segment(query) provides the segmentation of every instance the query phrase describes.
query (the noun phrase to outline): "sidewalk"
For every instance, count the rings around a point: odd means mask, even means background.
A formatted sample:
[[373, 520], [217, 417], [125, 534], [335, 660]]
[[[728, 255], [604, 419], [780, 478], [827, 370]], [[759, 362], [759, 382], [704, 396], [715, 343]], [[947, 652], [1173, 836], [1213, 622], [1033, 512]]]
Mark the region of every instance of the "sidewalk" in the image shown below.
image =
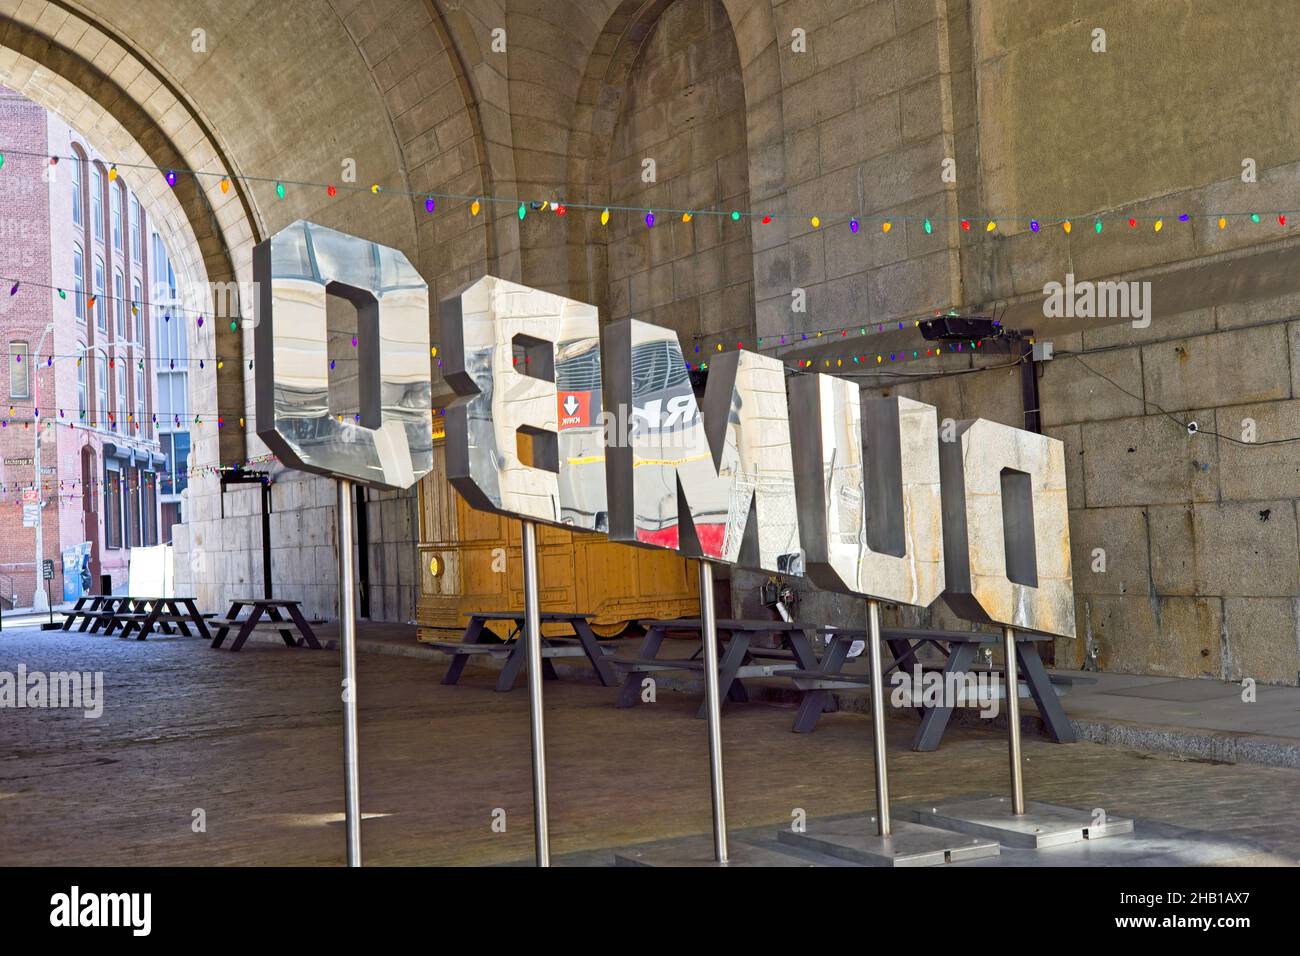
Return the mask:
[[[1202, 679], [1189, 679], [1061, 670], [1052, 672], [1090, 680], [1072, 684], [1060, 698], [1080, 740], [1195, 759], [1300, 769], [1300, 688], [1256, 685], [1254, 703], [1242, 701], [1243, 688], [1238, 684]], [[416, 642], [412, 625], [360, 622], [358, 651], [428, 659], [444, 669], [450, 658]], [[791, 704], [798, 699], [786, 681], [773, 679], [747, 681], [753, 701]], [[660, 689], [702, 695], [702, 680], [693, 675], [665, 673], [656, 678]], [[859, 690], [833, 694], [841, 711], [868, 713], [868, 696]], [[592, 679], [587, 665], [555, 661], [556, 668], [565, 678]], [[1032, 700], [1022, 700], [1022, 716], [1028, 732], [1042, 732]], [[326, 648], [336, 648], [337, 623], [318, 626], [318, 634]], [[969, 712], [954, 714], [953, 723], [985, 729], [990, 724]], [[622, 654], [633, 654], [640, 638], [612, 642]], [[467, 666], [499, 669], [500, 663], [488, 658], [472, 658]], [[276, 634], [261, 634], [249, 639], [260, 643], [281, 644]], [[912, 722], [911, 713], [895, 715], [896, 719]]]

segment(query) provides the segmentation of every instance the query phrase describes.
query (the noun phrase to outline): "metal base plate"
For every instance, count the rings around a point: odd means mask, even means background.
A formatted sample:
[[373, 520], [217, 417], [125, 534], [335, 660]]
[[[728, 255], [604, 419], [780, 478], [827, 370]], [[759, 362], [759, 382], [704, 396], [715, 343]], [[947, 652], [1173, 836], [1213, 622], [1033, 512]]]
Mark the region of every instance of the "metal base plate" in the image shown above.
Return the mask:
[[1133, 820], [1102, 815], [1098, 812], [1058, 806], [1034, 801], [1026, 801], [1024, 815], [1014, 815], [1011, 811], [1011, 800], [1007, 797], [989, 797], [955, 801], [912, 811], [912, 817], [918, 822], [997, 840], [1007, 846], [1035, 849], [1057, 846], [1133, 832]]
[[717, 861], [711, 835], [657, 843], [621, 851], [615, 853], [615, 866], [685, 867], [802, 867], [815, 865], [807, 860], [777, 851], [732, 840], [728, 840], [728, 862], [722, 865]]
[[899, 820], [891, 821], [891, 834], [886, 837], [878, 836], [876, 814], [810, 824], [811, 830], [803, 833], [781, 830], [777, 838], [783, 843], [868, 866], [903, 867], [931, 866], [996, 856], [1000, 853], [999, 844], [995, 841]]

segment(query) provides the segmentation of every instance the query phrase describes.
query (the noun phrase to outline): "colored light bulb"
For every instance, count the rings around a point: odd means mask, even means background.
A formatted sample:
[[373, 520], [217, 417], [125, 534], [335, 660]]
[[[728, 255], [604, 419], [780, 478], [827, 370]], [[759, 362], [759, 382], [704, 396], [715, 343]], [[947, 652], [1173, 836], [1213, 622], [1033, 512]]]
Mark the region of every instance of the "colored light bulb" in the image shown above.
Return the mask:
[[424, 204], [425, 208], [428, 213], [433, 213], [436, 205], [433, 197], [427, 197]]
[[857, 218], [851, 218], [849, 224], [850, 231], [855, 234], [859, 231], [859, 224]]
[[278, 198], [282, 200], [285, 198], [285, 185], [281, 182], [277, 182], [275, 190]]
[[169, 170], [166, 174], [166, 180], [169, 186], [170, 187], [174, 187], [176, 183], [177, 179], [175, 172], [173, 170]]
[[606, 226], [608, 224], [610, 217], [610, 213], [608, 208], [605, 208], [602, 212], [600, 216], [600, 222], [602, 226]]

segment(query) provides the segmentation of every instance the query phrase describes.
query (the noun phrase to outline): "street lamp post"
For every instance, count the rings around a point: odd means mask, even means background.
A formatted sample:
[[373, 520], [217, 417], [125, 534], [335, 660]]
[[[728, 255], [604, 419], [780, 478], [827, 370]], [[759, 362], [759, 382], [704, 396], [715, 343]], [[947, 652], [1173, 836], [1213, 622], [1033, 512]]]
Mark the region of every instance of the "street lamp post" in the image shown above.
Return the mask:
[[34, 485], [36, 497], [34, 581], [33, 609], [37, 611], [48, 611], [51, 607], [43, 585], [43, 507], [41, 464], [41, 439], [42, 423], [38, 415], [40, 403], [39, 356], [44, 347], [46, 339], [55, 329], [51, 322], [45, 329], [34, 351], [29, 358], [32, 366], [30, 371], [32, 384], [34, 447], [33, 461]]

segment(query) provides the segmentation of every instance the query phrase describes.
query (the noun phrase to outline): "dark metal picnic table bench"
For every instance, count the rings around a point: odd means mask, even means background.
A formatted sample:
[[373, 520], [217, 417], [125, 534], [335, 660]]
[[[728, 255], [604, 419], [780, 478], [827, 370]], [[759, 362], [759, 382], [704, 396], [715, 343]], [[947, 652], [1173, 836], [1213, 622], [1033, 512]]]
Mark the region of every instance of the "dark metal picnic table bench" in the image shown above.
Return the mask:
[[209, 635], [202, 615], [191, 597], [179, 596], [164, 597], [125, 595], [102, 595], [79, 599], [72, 611], [68, 612], [63, 623], [63, 630], [70, 630], [76, 618], [82, 619], [79, 631], [101, 632], [109, 636], [117, 628], [121, 629], [120, 637], [129, 637], [134, 630], [138, 640], [144, 640], [156, 628], [165, 634], [171, 634], [173, 625], [185, 636], [191, 636], [190, 626], [194, 627], [200, 637], [208, 639]]
[[[817, 660], [809, 634], [815, 626], [794, 622], [753, 619], [721, 619], [716, 622], [719, 639], [719, 698], [740, 702], [749, 700], [743, 679], [773, 676], [791, 671], [816, 670]], [[639, 622], [647, 632], [636, 658], [613, 658], [613, 665], [625, 674], [616, 705], [621, 708], [634, 707], [640, 696], [641, 682], [646, 674], [668, 671], [703, 671], [704, 663], [700, 658], [702, 647], [689, 658], [664, 658], [659, 656], [665, 636], [672, 631], [700, 632], [700, 618], [685, 618], [670, 620], [644, 620]], [[771, 634], [781, 646], [773, 648], [755, 647], [752, 639], [762, 634]], [[702, 718], [705, 713], [703, 702], [697, 715]]]
[[[790, 671], [784, 674], [804, 693], [792, 728], [794, 732], [811, 732], [830, 701], [833, 689], [870, 686], [870, 674], [846, 674], [841, 671], [853, 642], [868, 639], [869, 632], [862, 628], [819, 628], [829, 642], [818, 667]], [[941, 670], [945, 687], [949, 676], [969, 673], [980, 647], [1000, 645], [1003, 635], [992, 633], [890, 628], [881, 628], [881, 640], [890, 650], [894, 660], [883, 669], [885, 675], [894, 670], [905, 670], [918, 662], [917, 654], [926, 644], [936, 648], [947, 658]], [[1015, 637], [1019, 672], [1036, 704], [1048, 733], [1056, 743], [1073, 743], [1076, 738], [1053, 686], [1054, 682], [1069, 683], [1065, 678], [1053, 679], [1046, 671], [1037, 648], [1038, 641], [1053, 640], [1052, 636], [1017, 630]], [[945, 699], [942, 705], [923, 706], [924, 714], [912, 744], [913, 751], [936, 751], [957, 702]]]
[[[510, 691], [526, 662], [526, 646], [523, 611], [487, 611], [468, 614], [469, 622], [461, 641], [430, 641], [428, 646], [453, 657], [441, 684], [456, 684], [469, 658], [478, 655], [488, 655], [506, 660], [497, 681], [496, 690], [502, 692]], [[590, 626], [588, 614], [565, 612], [541, 612], [540, 622], [568, 624], [575, 636], [541, 637], [542, 672], [545, 679], [555, 680], [558, 676], [551, 662], [553, 658], [586, 656], [603, 686], [612, 686], [616, 680], [606, 656], [611, 650], [600, 645]], [[495, 636], [485, 627], [489, 621], [509, 621], [512, 629], [503, 643], [493, 643]]]
[[[215, 634], [212, 639], [211, 648], [219, 649], [232, 629], [238, 629], [230, 648], [233, 653], [239, 651], [254, 631], [277, 631], [286, 645], [290, 647], [299, 646], [291, 630], [296, 629], [302, 636], [303, 643], [312, 650], [322, 648], [310, 624], [302, 613], [299, 600], [260, 598], [233, 599], [226, 617], [211, 619]], [[245, 606], [250, 608], [247, 617], [241, 618], [240, 613]]]

